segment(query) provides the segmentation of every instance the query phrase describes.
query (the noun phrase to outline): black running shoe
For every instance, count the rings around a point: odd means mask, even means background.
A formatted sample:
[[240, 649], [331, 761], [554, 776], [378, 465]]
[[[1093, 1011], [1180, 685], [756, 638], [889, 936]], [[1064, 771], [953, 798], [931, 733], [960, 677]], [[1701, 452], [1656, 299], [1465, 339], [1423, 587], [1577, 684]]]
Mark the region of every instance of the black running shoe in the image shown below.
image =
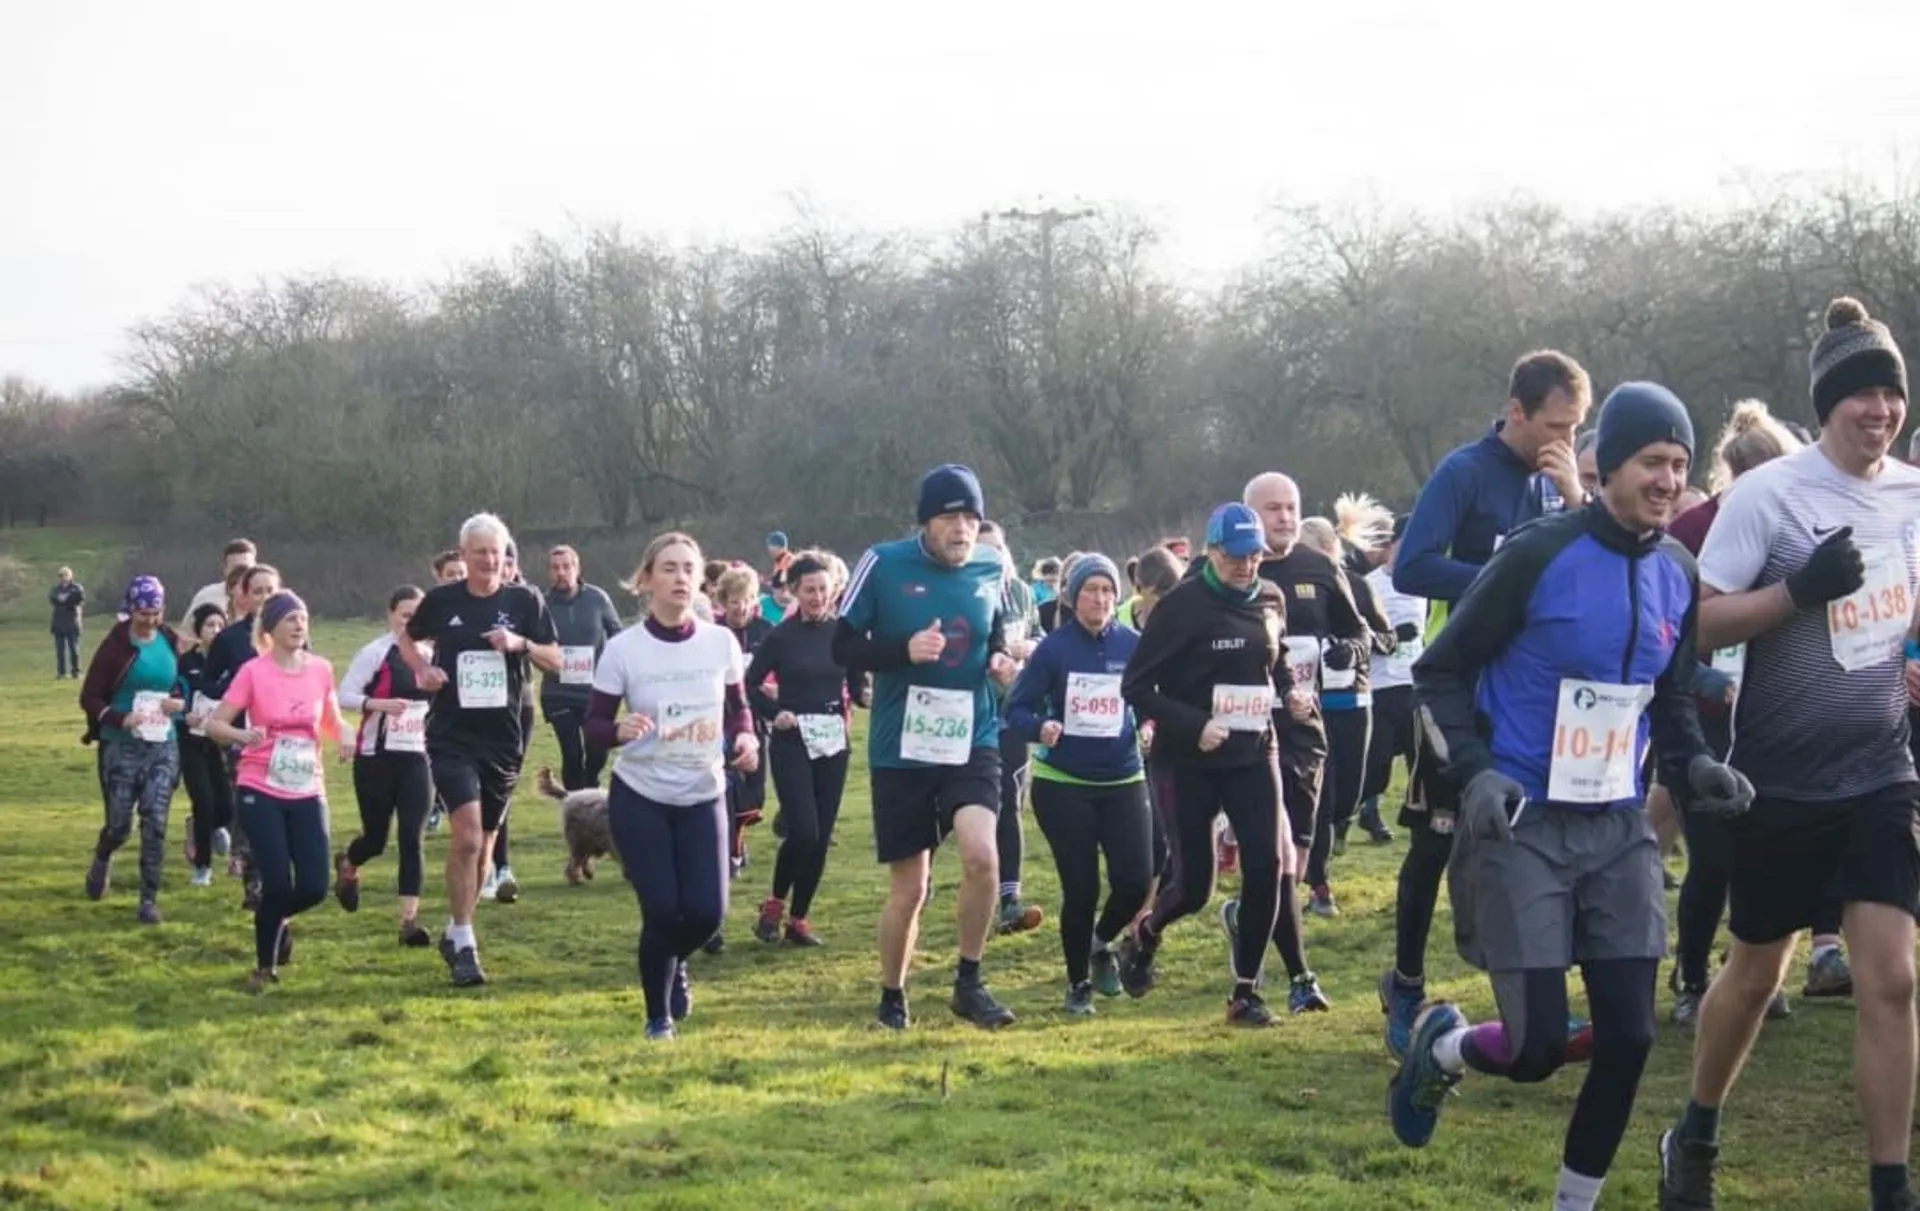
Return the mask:
[[726, 942], [722, 933], [717, 932], [703, 944], [701, 949], [707, 954], [716, 956], [724, 953], [726, 949]]
[[282, 921], [278, 936], [276, 959], [276, 968], [287, 965], [293, 957], [294, 951], [293, 935], [290, 921]]
[[879, 1026], [894, 1031], [903, 1031], [909, 1028], [910, 1018], [907, 1005], [904, 1000], [896, 1003], [882, 999], [876, 1011], [876, 1020]]
[[1154, 986], [1156, 979], [1153, 949], [1140, 946], [1135, 935], [1130, 934], [1122, 939], [1119, 952], [1119, 969], [1122, 988], [1130, 998], [1143, 998]]
[[360, 889], [358, 873], [348, 874], [349, 865], [346, 853], [343, 851], [335, 854], [334, 863], [336, 878], [334, 889], [336, 898], [343, 910], [349, 913], [357, 912], [360, 901]]
[[985, 1029], [997, 1029], [1014, 1023], [1015, 1015], [994, 998], [983, 982], [977, 980], [966, 983], [956, 983], [951, 1003], [952, 1013]]
[[1275, 1025], [1275, 1016], [1258, 993], [1249, 988], [1234, 994], [1229, 1000], [1226, 1011], [1227, 1024], [1245, 1027], [1263, 1028]]
[[399, 930], [399, 942], [404, 948], [425, 948], [432, 945], [432, 938], [429, 932], [414, 919], [402, 923]]
[[1715, 1192], [1718, 1146], [1710, 1143], [1682, 1141], [1675, 1130], [1668, 1129], [1659, 1139], [1660, 1176], [1659, 1211], [1713, 1211], [1717, 1204]]
[[470, 987], [484, 985], [487, 981], [487, 976], [480, 964], [475, 948], [470, 946], [459, 948], [453, 957], [451, 965], [451, 982], [457, 987]]

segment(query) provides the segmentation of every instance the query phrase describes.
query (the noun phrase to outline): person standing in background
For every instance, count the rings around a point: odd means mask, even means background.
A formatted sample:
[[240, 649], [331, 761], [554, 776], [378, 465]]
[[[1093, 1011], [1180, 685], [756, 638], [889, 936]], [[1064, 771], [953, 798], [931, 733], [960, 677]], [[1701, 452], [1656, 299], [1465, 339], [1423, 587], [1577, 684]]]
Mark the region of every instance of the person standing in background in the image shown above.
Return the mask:
[[57, 571], [57, 584], [49, 590], [48, 598], [52, 609], [51, 628], [56, 654], [56, 679], [80, 679], [81, 671], [78, 655], [86, 590], [75, 579], [71, 568], [63, 566]]

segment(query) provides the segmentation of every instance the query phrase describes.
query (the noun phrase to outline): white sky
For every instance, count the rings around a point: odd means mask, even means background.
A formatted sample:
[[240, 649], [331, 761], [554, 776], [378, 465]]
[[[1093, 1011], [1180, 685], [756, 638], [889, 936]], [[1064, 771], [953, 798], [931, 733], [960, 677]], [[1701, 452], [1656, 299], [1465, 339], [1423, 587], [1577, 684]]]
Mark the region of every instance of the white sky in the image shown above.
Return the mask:
[[344, 0], [315, 5], [256, 0], [0, 0], [0, 367], [66, 390], [110, 379], [126, 325], [179, 303], [193, 283], [323, 268], [413, 282], [580, 220], [680, 238], [758, 238], [789, 222], [796, 192], [839, 225], [946, 229], [992, 207], [1081, 200], [1126, 205], [1164, 225], [1169, 267], [1202, 280], [1258, 254], [1263, 208], [1276, 199], [1371, 195], [1436, 211], [1521, 190], [1576, 208], [1728, 199], [1741, 173], [1854, 172], [1883, 182], [1920, 155], [1920, 84], [1907, 62], [1920, 39], [1920, 2], [1851, 0], [1840, 10], [1759, 0], [1380, 0], [1370, 3], [975, 0], [945, 5], [841, 0], [529, 0], [517, 4]]

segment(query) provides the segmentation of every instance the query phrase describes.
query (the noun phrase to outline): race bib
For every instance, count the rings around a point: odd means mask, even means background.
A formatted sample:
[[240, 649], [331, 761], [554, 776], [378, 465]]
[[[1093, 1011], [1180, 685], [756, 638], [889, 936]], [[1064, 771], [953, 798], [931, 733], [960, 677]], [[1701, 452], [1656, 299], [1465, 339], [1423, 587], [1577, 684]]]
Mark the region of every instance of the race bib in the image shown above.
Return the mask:
[[595, 667], [595, 648], [589, 646], [566, 646], [561, 649], [562, 662], [559, 679], [562, 685], [589, 685], [593, 682]]
[[689, 766], [707, 766], [721, 759], [723, 740], [722, 703], [712, 700], [666, 700], [662, 704], [657, 721], [659, 728], [656, 754], [667, 763]]
[[298, 737], [280, 737], [274, 740], [268, 763], [267, 784], [273, 790], [292, 796], [308, 797], [318, 793], [318, 756], [316, 743], [310, 739]]
[[1069, 673], [1067, 680], [1063, 727], [1064, 735], [1094, 738], [1114, 738], [1122, 734], [1125, 720], [1125, 707], [1120, 690], [1121, 674]]
[[217, 700], [197, 692], [193, 696], [189, 712], [201, 716], [202, 722], [201, 727], [188, 729], [192, 736], [206, 737], [205, 724], [219, 704]]
[[901, 728], [900, 754], [903, 759], [948, 766], [964, 765], [968, 761], [972, 746], [974, 718], [974, 697], [970, 691], [912, 687], [908, 690]]
[[1654, 694], [1652, 686], [1628, 686], [1572, 679], [1561, 680], [1549, 774], [1548, 798], [1556, 803], [1606, 803], [1635, 797], [1640, 754], [1637, 739], [1639, 718]]
[[508, 675], [505, 655], [496, 650], [462, 652], [458, 655], [456, 670], [457, 701], [460, 707], [470, 709], [499, 709], [508, 706]]
[[387, 717], [385, 723], [386, 748], [388, 752], [422, 753], [426, 751], [426, 724], [429, 707], [428, 701], [409, 701], [400, 715]]
[[1288, 665], [1294, 689], [1303, 691], [1317, 698], [1320, 670], [1320, 640], [1305, 636], [1290, 636], [1283, 641]]
[[1352, 689], [1357, 682], [1358, 672], [1357, 664], [1344, 670], [1331, 668], [1325, 661], [1325, 653], [1341, 641], [1325, 638], [1320, 645], [1320, 656], [1322, 687], [1329, 691], [1342, 691]]
[[1865, 576], [1862, 587], [1846, 597], [1827, 604], [1831, 651], [1837, 663], [1846, 671], [1855, 671], [1900, 658], [1913, 612], [1906, 559], [1898, 547], [1881, 547], [1864, 552]]
[[165, 693], [152, 691], [139, 691], [134, 694], [129, 720], [132, 735], [141, 741], [157, 743], [166, 741], [171, 735], [171, 724], [164, 711]]
[[1231, 731], [1263, 732], [1272, 726], [1273, 690], [1271, 684], [1261, 685], [1216, 685], [1212, 692], [1211, 718]]
[[819, 760], [837, 755], [847, 749], [847, 732], [845, 718], [836, 714], [804, 714], [797, 716], [797, 728], [810, 759]]
[[1424, 650], [1424, 638], [1416, 638], [1412, 640], [1403, 640], [1398, 643], [1393, 653], [1383, 658], [1384, 669], [1392, 675], [1403, 680], [1412, 678], [1412, 667]]
[[1709, 661], [1710, 667], [1732, 679], [1737, 690], [1744, 673], [1745, 645], [1740, 644], [1714, 650]]

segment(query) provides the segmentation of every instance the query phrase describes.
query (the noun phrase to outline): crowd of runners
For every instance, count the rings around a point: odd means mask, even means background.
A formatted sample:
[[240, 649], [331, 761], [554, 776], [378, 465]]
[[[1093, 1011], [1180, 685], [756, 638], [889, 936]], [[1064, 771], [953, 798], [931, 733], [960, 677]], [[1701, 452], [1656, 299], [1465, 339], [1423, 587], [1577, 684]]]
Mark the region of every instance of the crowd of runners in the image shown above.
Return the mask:
[[[81, 697], [106, 809], [85, 893], [106, 896], [116, 851], [140, 828], [139, 920], [158, 925], [171, 795], [186, 786], [192, 883], [210, 884], [217, 859], [244, 880], [257, 945], [250, 986], [264, 992], [294, 957], [292, 921], [328, 896], [357, 911], [363, 868], [395, 848], [400, 944], [438, 948], [454, 985], [484, 984], [476, 906], [518, 899], [508, 833], [538, 706], [561, 751], [561, 793], [604, 791], [606, 830], [640, 905], [639, 971], [648, 1039], [671, 1039], [693, 1009], [689, 957], [716, 950], [750, 826], [771, 813], [779, 850], [752, 931], [760, 942], [820, 946], [813, 915], [849, 774], [852, 711], [865, 710], [875, 852], [888, 877], [879, 924], [878, 1025], [909, 1028], [908, 970], [939, 847], [958, 850], [952, 1013], [986, 1028], [1015, 1021], [982, 974], [989, 938], [1040, 926], [1045, 913], [1022, 895], [1023, 811], [1031, 807], [1057, 869], [1066, 1015], [1092, 1015], [1100, 998], [1148, 996], [1173, 926], [1208, 909], [1224, 875], [1228, 1023], [1273, 1026], [1263, 988], [1269, 942], [1285, 970], [1288, 1013], [1329, 1009], [1306, 939], [1340, 914], [1334, 875], [1354, 826], [1373, 844], [1397, 840], [1385, 798], [1396, 761], [1407, 764], [1393, 958], [1380, 977], [1392, 1132], [1421, 1148], [1466, 1073], [1530, 1083], [1584, 1062], [1553, 1206], [1591, 1210], [1626, 1129], [1655, 1032], [1659, 968], [1669, 949], [1664, 856], [1684, 841], [1671, 1020], [1694, 1035], [1693, 1088], [1658, 1148], [1662, 1208], [1713, 1208], [1721, 1111], [1766, 1019], [1790, 1012], [1783, 988], [1800, 931], [1815, 935], [1805, 995], [1856, 1001], [1855, 1074], [1874, 1211], [1917, 1206], [1906, 1176], [1915, 1079], [1914, 918], [1920, 907], [1920, 788], [1908, 711], [1920, 697], [1920, 473], [1890, 453], [1906, 419], [1907, 371], [1895, 338], [1850, 298], [1831, 306], [1809, 366], [1814, 433], [1742, 402], [1710, 450], [1699, 445], [1685, 404], [1657, 383], [1625, 382], [1595, 408], [1587, 372], [1558, 351], [1522, 356], [1492, 431], [1445, 457], [1405, 517], [1349, 494], [1325, 517], [1304, 517], [1296, 481], [1276, 468], [1212, 511], [1198, 552], [1174, 538], [1120, 561], [1095, 552], [1040, 559], [1024, 576], [972, 470], [945, 464], [922, 478], [911, 535], [871, 547], [853, 565], [770, 534], [764, 574], [744, 561], [711, 560], [687, 533], [656, 536], [623, 586], [641, 602], [631, 626], [566, 545], [548, 551], [543, 585], [528, 583], [506, 524], [482, 512], [432, 564], [435, 584], [392, 593], [385, 628], [339, 674], [309, 648], [307, 606], [246, 540], [228, 545], [223, 576], [171, 617], [165, 587], [140, 575], [86, 669]], [[1425, 992], [1426, 954], [1444, 875], [1459, 954], [1490, 979], [1498, 1016], [1478, 1024]], [[66, 572], [51, 594], [59, 675], [77, 675], [81, 590]], [[426, 832], [446, 829], [445, 927], [422, 924]], [[359, 830], [344, 846], [328, 818], [328, 755], [350, 766]], [[1708, 973], [1722, 915], [1730, 938], [1717, 976]], [[1568, 989], [1580, 968], [1585, 1015]]]

